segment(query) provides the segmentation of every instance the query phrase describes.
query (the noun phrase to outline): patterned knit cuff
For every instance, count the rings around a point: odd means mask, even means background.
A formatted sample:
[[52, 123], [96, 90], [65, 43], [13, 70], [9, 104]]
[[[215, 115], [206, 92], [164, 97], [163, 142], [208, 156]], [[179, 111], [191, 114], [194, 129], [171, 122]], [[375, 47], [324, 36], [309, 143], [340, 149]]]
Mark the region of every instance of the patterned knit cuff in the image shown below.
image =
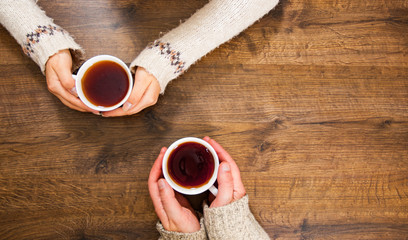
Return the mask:
[[26, 40], [22, 44], [22, 48], [24, 52], [27, 56], [31, 57], [33, 61], [37, 63], [40, 67], [42, 72], [45, 73], [45, 66], [49, 58], [50, 57], [55, 54], [59, 51], [65, 49], [69, 49], [71, 53], [73, 61], [73, 70], [80, 66], [83, 60], [84, 56], [84, 52], [80, 46], [73, 40], [65, 30], [56, 25], [45, 25], [43, 26], [39, 26], [31, 32], [26, 35]]
[[205, 229], [203, 217], [200, 220], [200, 230], [196, 232], [192, 233], [184, 233], [169, 231], [165, 230], [162, 224], [159, 221], [156, 225], [156, 229], [160, 232], [161, 238], [159, 239], [165, 240], [169, 239], [174, 240], [203, 240], [207, 239], [207, 237]]
[[133, 72], [135, 72], [137, 66], [140, 66], [144, 68], [158, 80], [161, 88], [161, 93], [163, 94], [168, 83], [172, 80], [176, 78], [180, 75], [186, 70], [187, 66], [186, 62], [183, 59], [182, 53], [181, 53], [175, 49], [173, 49], [171, 43], [165, 42], [160, 41], [162, 40], [156, 40], [144, 49], [133, 61], [130, 66]]
[[252, 239], [257, 240], [268, 239], [270, 238], [255, 219], [249, 208], [248, 201], [248, 195], [245, 195], [244, 197], [225, 206], [213, 208], [209, 208], [206, 204], [204, 207], [204, 221], [209, 239]]

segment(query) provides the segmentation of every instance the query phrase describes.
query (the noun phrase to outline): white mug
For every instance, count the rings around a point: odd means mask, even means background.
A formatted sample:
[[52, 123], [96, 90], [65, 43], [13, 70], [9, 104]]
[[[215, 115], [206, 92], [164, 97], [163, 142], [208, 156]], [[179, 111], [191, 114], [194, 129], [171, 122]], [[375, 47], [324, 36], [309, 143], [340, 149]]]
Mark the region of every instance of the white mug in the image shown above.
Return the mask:
[[[207, 190], [209, 190], [215, 197], [219, 191], [214, 185], [218, 174], [219, 160], [216, 152], [210, 144], [202, 139], [197, 138], [193, 137], [186, 137], [181, 139], [180, 139], [171, 144], [165, 153], [162, 164], [162, 168], [164, 177], [171, 187], [175, 190], [183, 194], [190, 195], [194, 195], [199, 194]], [[169, 158], [174, 149], [175, 149], [180, 145], [184, 143], [188, 143], [189, 142], [197, 143], [202, 145], [208, 149], [212, 156], [214, 161], [214, 170], [208, 182], [201, 186], [197, 187], [188, 188], [176, 183], [170, 176], [168, 168], [168, 164]]]
[[[118, 58], [110, 55], [98, 55], [87, 60], [79, 69], [77, 75], [72, 75], [75, 80], [75, 86], [79, 97], [84, 104], [92, 109], [99, 111], [110, 111], [115, 109], [121, 106], [126, 102], [130, 95], [133, 87], [133, 78], [130, 70], [124, 62]], [[112, 106], [100, 106], [96, 105], [90, 101], [88, 99], [85, 95], [82, 85], [82, 81], [84, 76], [87, 71], [91, 67], [95, 64], [103, 61], [110, 61], [115, 63], [121, 66], [126, 72], [129, 83], [129, 86], [125, 96], [121, 101], [116, 104]]]

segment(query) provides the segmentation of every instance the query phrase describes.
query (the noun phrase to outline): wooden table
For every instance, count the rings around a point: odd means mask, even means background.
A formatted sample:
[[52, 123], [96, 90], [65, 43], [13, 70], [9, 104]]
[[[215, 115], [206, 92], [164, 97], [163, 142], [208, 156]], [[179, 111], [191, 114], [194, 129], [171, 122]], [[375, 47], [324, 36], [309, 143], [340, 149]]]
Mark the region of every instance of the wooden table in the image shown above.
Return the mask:
[[[276, 9], [235, 38], [209, 54], [170, 84], [156, 105], [130, 117], [107, 118], [71, 110], [48, 92], [44, 76], [4, 28], [0, 27], [0, 239], [158, 239], [155, 224], [157, 220], [147, 189], [148, 173], [161, 148], [184, 136], [212, 137], [225, 147], [237, 162], [250, 199], [250, 206], [256, 218], [273, 239], [408, 239], [408, 3], [404, 0], [381, 1], [325, 0], [282, 1]], [[172, 1], [160, 0], [38, 1], [44, 10], [71, 34], [86, 51], [88, 58], [100, 54], [113, 54], [129, 64], [147, 44], [173, 28], [205, 4], [206, 0]]]

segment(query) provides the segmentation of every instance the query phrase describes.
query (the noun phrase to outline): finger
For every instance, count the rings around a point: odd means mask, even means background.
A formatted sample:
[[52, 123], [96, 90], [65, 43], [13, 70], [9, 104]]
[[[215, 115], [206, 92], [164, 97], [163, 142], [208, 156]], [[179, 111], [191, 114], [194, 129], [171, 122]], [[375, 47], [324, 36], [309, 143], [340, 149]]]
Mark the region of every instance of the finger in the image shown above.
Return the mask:
[[[48, 84], [48, 88], [51, 93], [52, 93], [63, 102], [63, 104], [71, 108], [82, 112], [86, 112], [87, 110], [85, 106], [82, 106], [82, 104], [85, 105], [78, 99], [69, 99], [69, 95], [71, 95], [73, 98], [74, 96], [70, 94], [65, 94], [66, 90], [66, 89], [63, 88], [58, 81], [59, 80], [51, 80], [53, 79], [49, 80], [53, 82], [54, 83]], [[75, 101], [79, 101], [77, 102], [75, 104]]]
[[60, 99], [64, 104], [73, 109], [83, 112], [91, 112], [95, 114], [99, 115], [99, 111], [94, 110], [86, 106], [81, 100], [70, 93], [64, 88], [60, 85], [55, 92], [51, 92]]
[[94, 114], [99, 114], [99, 111], [94, 110], [85, 105], [78, 97], [78, 95], [75, 88], [75, 82], [74, 78], [73, 78], [70, 70], [64, 68], [60, 70], [57, 70], [56, 72], [63, 88], [60, 92], [64, 92], [62, 97], [72, 104], [86, 111], [96, 113]]
[[72, 109], [82, 112], [86, 112], [87, 111], [74, 105], [62, 98], [58, 95], [55, 95], [63, 104]]
[[160, 153], [152, 167], [149, 177], [148, 181], [148, 185], [149, 193], [151, 198], [157, 215], [162, 222], [163, 224], [167, 224], [168, 220], [166, 212], [165, 212], [162, 204], [160, 199], [160, 195], [158, 185], [158, 181], [162, 174], [161, 169], [162, 160], [166, 149], [167, 148], [163, 147], [160, 152]]
[[54, 70], [57, 74], [62, 86], [68, 91], [72, 91], [73, 88], [74, 90], [75, 85], [75, 81], [72, 76], [71, 70], [72, 66], [72, 60], [71, 55], [69, 51], [61, 51], [58, 56], [60, 60], [54, 64], [52, 66]]
[[155, 104], [156, 104], [160, 93], [160, 86], [156, 80], [152, 82], [151, 83], [148, 88], [147, 88], [145, 93], [139, 103], [135, 105], [132, 109], [129, 110], [129, 114], [134, 114], [141, 111], [142, 110]]
[[57, 72], [62, 85], [70, 94], [77, 98], [78, 96], [78, 94], [75, 87], [75, 80], [72, 76], [71, 72], [66, 70], [62, 72]]
[[149, 74], [144, 68], [138, 67], [135, 74], [135, 81], [134, 86], [135, 86], [130, 97], [129, 98], [127, 102], [131, 105], [127, 105], [128, 109], [123, 109], [126, 111], [128, 110], [137, 104], [142, 98], [150, 84], [153, 79], [152, 80], [152, 75]]
[[132, 106], [131, 106], [129, 110], [125, 111], [126, 110], [125, 105], [128, 103], [125, 103], [124, 107], [116, 109], [115, 110], [103, 113], [104, 118], [105, 117], [111, 117], [129, 115], [135, 114], [148, 107], [154, 105], [157, 101], [158, 97], [160, 93], [160, 87], [157, 81], [155, 79], [155, 82], [151, 82], [151, 83], [146, 90], [142, 98], [136, 105]]
[[109, 112], [104, 113], [103, 115], [107, 117], [121, 116], [126, 115], [130, 115], [132, 114], [128, 111], [135, 107], [140, 101], [147, 90], [152, 80], [147, 72], [144, 68], [138, 67], [135, 74], [134, 82], [134, 86], [128, 100], [123, 104], [123, 107]]
[[157, 182], [160, 177], [161, 177], [162, 173], [162, 164], [163, 158], [167, 149], [166, 147], [162, 147], [160, 152], [158, 156], [153, 165], [149, 175], [149, 179], [148, 182]]
[[233, 178], [231, 173], [231, 169], [229, 163], [225, 162], [222, 162], [220, 166], [217, 179], [218, 183], [218, 193], [214, 201], [212, 202], [211, 207], [217, 207], [224, 206], [230, 203], [234, 200], [233, 195], [234, 189]]
[[219, 158], [221, 163], [225, 162], [229, 163], [231, 169], [231, 173], [233, 178], [234, 186], [234, 197], [236, 200], [242, 198], [246, 193], [245, 189], [242, 182], [240, 172], [238, 167], [236, 163], [229, 154], [226, 150], [224, 150], [222, 146], [215, 141], [215, 140], [205, 136], [204, 140], [206, 141], [213, 147], [217, 154]]
[[48, 90], [60, 99], [64, 104], [73, 109], [84, 112], [86, 111], [96, 113], [94, 114], [98, 114], [100, 113], [96, 111], [91, 109], [84, 104], [81, 100], [70, 93], [62, 86], [58, 76], [54, 69], [50, 68], [46, 70], [46, 78], [47, 82]]
[[183, 211], [181, 206], [175, 197], [175, 195], [174, 191], [170, 186], [165, 179], [161, 178], [163, 179], [159, 179], [158, 184], [161, 202], [169, 220], [177, 220], [177, 218], [179, 218]]
[[60, 50], [59, 52], [52, 56], [51, 56], [46, 65], [47, 71], [50, 69], [56, 73], [62, 86], [73, 95], [77, 98], [78, 95], [75, 88], [75, 81], [72, 77], [72, 71], [71, 73], [72, 63], [72, 57], [70, 51], [67, 49], [63, 49], [65, 50]]
[[234, 174], [238, 174], [239, 176], [239, 169], [235, 162], [226, 150], [224, 150], [224, 148], [214, 140], [208, 137], [205, 137], [204, 140], [206, 141], [213, 147], [217, 154], [219, 158], [220, 162], [227, 162], [231, 165], [232, 171]]
[[205, 142], [206, 141], [213, 147], [217, 154], [220, 158], [221, 161], [226, 161], [230, 163], [234, 162], [234, 161], [227, 151], [219, 144], [213, 139], [212, 139], [208, 137], [204, 137]]

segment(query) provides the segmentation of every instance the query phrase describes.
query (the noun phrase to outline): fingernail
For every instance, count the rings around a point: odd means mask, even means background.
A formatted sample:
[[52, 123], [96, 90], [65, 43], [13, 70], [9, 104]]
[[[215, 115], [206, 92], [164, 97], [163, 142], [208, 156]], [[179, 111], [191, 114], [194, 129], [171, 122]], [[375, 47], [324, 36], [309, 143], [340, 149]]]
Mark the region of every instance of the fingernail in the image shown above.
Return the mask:
[[125, 112], [129, 110], [132, 106], [133, 105], [129, 102], [126, 102], [123, 106], [123, 111], [125, 111]]
[[230, 171], [230, 167], [228, 163], [223, 164], [223, 168], [222, 166], [223, 171], [228, 172], [226, 171]]
[[75, 87], [74, 87], [70, 90], [71, 94], [72, 94], [76, 96], [77, 98], [78, 96], [78, 95], [77, 91]]
[[162, 178], [160, 181], [159, 179], [158, 186], [160, 190], [164, 189], [165, 186], [164, 181]]
[[98, 112], [91, 112], [94, 114], [100, 116], [102, 115], [102, 112], [96, 111]]

